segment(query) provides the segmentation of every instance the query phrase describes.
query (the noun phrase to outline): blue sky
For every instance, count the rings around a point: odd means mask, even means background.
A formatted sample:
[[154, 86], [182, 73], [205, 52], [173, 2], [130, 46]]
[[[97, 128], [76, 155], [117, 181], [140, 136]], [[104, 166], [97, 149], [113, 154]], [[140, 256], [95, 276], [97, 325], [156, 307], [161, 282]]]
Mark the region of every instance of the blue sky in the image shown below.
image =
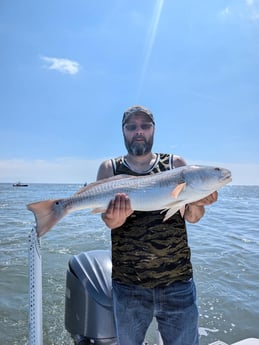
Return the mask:
[[212, 1], [196, 0], [108, 0], [53, 0], [38, 1], [30, 0], [18, 1], [2, 0], [0, 6], [0, 40], [1, 44], [0, 65], [0, 112], [1, 116], [0, 137], [0, 182], [42, 182], [79, 183], [94, 181], [100, 161], [125, 153], [121, 129], [122, 112], [129, 106], [136, 104], [145, 105], [153, 111], [156, 121], [156, 131], [154, 151], [175, 153], [182, 156], [190, 163], [225, 166], [233, 171], [233, 184], [259, 184], [259, 0]]

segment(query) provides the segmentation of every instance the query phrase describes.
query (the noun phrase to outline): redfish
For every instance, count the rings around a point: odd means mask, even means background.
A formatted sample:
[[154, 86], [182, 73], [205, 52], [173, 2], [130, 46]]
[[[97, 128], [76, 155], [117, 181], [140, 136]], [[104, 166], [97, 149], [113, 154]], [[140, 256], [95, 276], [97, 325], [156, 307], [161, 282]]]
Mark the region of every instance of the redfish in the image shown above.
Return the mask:
[[127, 194], [131, 202], [131, 208], [136, 211], [149, 211], [160, 210], [165, 213], [164, 222], [185, 205], [192, 202], [202, 199], [231, 181], [231, 172], [227, 169], [209, 166], [187, 165], [155, 174], [143, 176], [118, 175], [110, 178], [97, 181], [90, 184], [80, 190], [74, 195], [70, 197], [53, 200], [40, 201], [27, 205], [27, 208], [34, 213], [38, 235], [41, 236], [47, 232], [62, 218], [67, 214], [76, 210], [87, 209], [91, 209], [95, 213], [102, 213], [106, 210], [111, 199], [113, 199], [117, 193], [123, 193]]

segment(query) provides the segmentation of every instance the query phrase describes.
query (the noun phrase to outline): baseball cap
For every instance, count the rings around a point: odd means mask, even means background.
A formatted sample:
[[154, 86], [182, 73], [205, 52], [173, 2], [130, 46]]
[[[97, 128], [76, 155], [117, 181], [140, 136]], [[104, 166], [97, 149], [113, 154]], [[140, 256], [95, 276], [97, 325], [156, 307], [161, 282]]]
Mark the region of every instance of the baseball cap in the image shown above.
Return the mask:
[[150, 110], [143, 106], [137, 105], [130, 107], [124, 112], [122, 120], [122, 125], [123, 125], [129, 120], [130, 116], [135, 115], [139, 113], [143, 113], [148, 116], [153, 124], [155, 124], [154, 118], [152, 113]]

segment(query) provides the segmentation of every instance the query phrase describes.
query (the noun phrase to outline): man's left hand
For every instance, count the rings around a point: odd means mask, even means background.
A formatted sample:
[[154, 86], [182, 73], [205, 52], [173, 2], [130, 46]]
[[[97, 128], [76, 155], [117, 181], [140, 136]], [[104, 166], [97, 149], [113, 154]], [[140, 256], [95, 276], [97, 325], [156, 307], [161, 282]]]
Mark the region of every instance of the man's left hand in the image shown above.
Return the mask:
[[211, 204], [217, 201], [218, 197], [218, 192], [216, 191], [212, 193], [206, 197], [195, 202], [191, 203], [191, 205], [200, 206], [206, 206]]

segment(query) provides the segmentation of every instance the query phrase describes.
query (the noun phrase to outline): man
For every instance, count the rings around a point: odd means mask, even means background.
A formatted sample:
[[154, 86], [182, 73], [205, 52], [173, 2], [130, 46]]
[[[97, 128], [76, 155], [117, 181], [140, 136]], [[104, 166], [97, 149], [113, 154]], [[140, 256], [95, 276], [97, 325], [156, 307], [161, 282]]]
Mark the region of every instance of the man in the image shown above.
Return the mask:
[[[194, 203], [187, 205], [166, 221], [162, 221], [164, 217], [160, 210], [149, 212], [133, 212], [128, 195], [121, 193], [116, 195], [102, 216], [104, 223], [111, 229], [112, 247], [112, 270], [114, 310], [118, 345], [142, 345], [146, 332], [154, 316], [157, 320], [159, 329], [164, 345], [195, 345], [199, 344], [198, 335], [198, 312], [196, 302], [196, 294], [190, 258], [190, 250], [188, 246], [185, 220], [192, 223], [198, 222], [205, 212], [204, 206], [211, 204], [217, 200], [217, 191], [206, 198]], [[185, 160], [179, 156], [168, 154], [158, 154], [152, 152], [155, 124], [152, 112], [147, 108], [140, 106], [132, 106], [123, 113], [122, 126], [125, 145], [128, 153], [124, 156], [102, 162], [97, 175], [98, 180], [119, 174], [146, 175], [186, 165]]]

